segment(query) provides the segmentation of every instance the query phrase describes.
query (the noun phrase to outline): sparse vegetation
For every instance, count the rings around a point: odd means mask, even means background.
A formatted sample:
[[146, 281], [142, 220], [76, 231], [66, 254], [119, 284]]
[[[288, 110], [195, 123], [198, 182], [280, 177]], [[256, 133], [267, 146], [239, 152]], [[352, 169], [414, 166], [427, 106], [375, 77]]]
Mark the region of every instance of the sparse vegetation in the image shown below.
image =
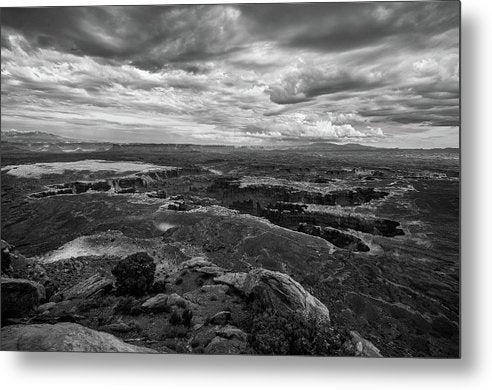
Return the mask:
[[140, 252], [131, 255], [120, 261], [112, 271], [116, 278], [116, 284], [117, 292], [121, 295], [126, 295], [141, 296], [150, 291], [154, 281], [154, 275], [156, 266], [152, 258], [146, 252]]
[[109, 296], [100, 296], [98, 297], [85, 300], [84, 300], [76, 307], [82, 312], [86, 312], [91, 310], [92, 309], [110, 306], [113, 302], [112, 298]]
[[120, 314], [133, 315], [137, 315], [141, 313], [142, 311], [140, 303], [138, 300], [131, 296], [127, 296], [129, 297], [124, 297], [120, 299], [114, 310], [115, 313]]
[[258, 312], [252, 322], [250, 342], [255, 351], [261, 354], [274, 355], [305, 355], [340, 356], [344, 354], [342, 345], [348, 339], [348, 335], [338, 332], [324, 324], [319, 324], [315, 321], [311, 321], [301, 316], [294, 314], [285, 314], [275, 313], [268, 311]]
[[181, 311], [177, 310], [173, 311], [169, 319], [169, 323], [176, 326], [178, 325], [182, 325], [188, 327], [191, 325], [191, 321], [193, 316], [193, 312], [189, 309], [185, 309]]
[[177, 338], [183, 338], [188, 336], [189, 330], [190, 329], [183, 325], [173, 325], [165, 329], [162, 335], [162, 339]]
[[165, 293], [166, 291], [166, 281], [164, 280], [158, 280], [153, 283], [151, 291], [154, 293]]

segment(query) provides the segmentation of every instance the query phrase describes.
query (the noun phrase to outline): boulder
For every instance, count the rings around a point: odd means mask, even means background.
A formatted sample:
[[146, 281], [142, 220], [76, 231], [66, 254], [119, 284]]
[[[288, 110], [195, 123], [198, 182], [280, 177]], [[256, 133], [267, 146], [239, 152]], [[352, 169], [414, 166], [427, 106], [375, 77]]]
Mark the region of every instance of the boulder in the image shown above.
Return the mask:
[[204, 351], [207, 354], [221, 354], [228, 355], [239, 354], [248, 352], [248, 346], [246, 342], [235, 339], [229, 339], [218, 336], [215, 336], [210, 342], [207, 346]]
[[48, 311], [52, 309], [57, 306], [57, 303], [53, 302], [48, 302], [44, 304], [43, 304], [38, 307], [38, 312], [44, 313], [42, 312]]
[[231, 312], [229, 311], [220, 311], [212, 316], [209, 320], [209, 323], [216, 325], [226, 325], [231, 319]]
[[52, 300], [56, 302], [60, 300], [69, 300], [78, 298], [81, 299], [85, 299], [94, 297], [100, 294], [105, 291], [112, 289], [113, 285], [113, 280], [100, 274], [96, 274], [85, 280], [69, 288], [55, 294]]
[[229, 288], [228, 286], [224, 285], [204, 285], [199, 288], [188, 292], [183, 294], [184, 298], [194, 304], [205, 306], [209, 306], [211, 301], [215, 301], [220, 302], [225, 296]]
[[242, 330], [234, 326], [230, 325], [226, 325], [216, 330], [216, 335], [227, 339], [236, 339], [245, 342], [247, 341], [247, 334]]
[[168, 302], [169, 295], [162, 293], [160, 293], [148, 299], [142, 304], [142, 308], [150, 311], [161, 310], [167, 309], [169, 307]]
[[48, 276], [44, 267], [35, 259], [26, 257], [14, 250], [14, 247], [10, 245], [6, 242], [2, 240], [2, 262], [4, 261], [4, 257], [8, 260], [9, 268], [4, 270], [4, 264], [2, 263], [2, 272], [9, 277], [19, 279], [26, 279], [40, 284], [44, 286], [47, 299], [50, 297], [57, 288]]
[[216, 283], [225, 284], [233, 287], [240, 291], [244, 290], [245, 281], [248, 274], [243, 272], [237, 272], [235, 273], [226, 273], [222, 275], [214, 277], [213, 280]]
[[268, 308], [270, 308], [277, 312], [283, 313], [288, 312], [300, 314], [308, 318], [315, 319], [318, 321], [329, 322], [330, 317], [328, 308], [321, 302], [304, 289], [301, 285], [289, 276], [279, 272], [259, 268], [249, 272], [243, 286], [242, 291], [247, 295], [252, 296]]
[[134, 327], [130, 325], [120, 321], [119, 321], [104, 326], [102, 329], [109, 332], [113, 332], [126, 333], [131, 331], [135, 328]]
[[126, 352], [149, 353], [156, 353], [156, 351], [148, 348], [133, 345], [126, 343], [112, 335], [107, 333], [93, 330], [78, 324], [62, 322], [53, 324], [14, 325], [3, 327], [1, 334], [1, 344], [2, 350], [35, 351], [66, 352]]
[[212, 285], [206, 284], [208, 285], [202, 285], [200, 289], [202, 293], [209, 294], [216, 294], [220, 296], [221, 295], [226, 294], [229, 288], [228, 286], [220, 285]]
[[43, 286], [37, 283], [25, 279], [1, 278], [1, 309], [2, 319], [23, 317], [32, 314], [39, 304], [45, 297], [45, 291]]
[[355, 331], [350, 332], [351, 339], [348, 343], [352, 345], [347, 346], [349, 350], [355, 353], [355, 356], [368, 357], [383, 357], [380, 352], [378, 348], [374, 346], [371, 342], [363, 338], [359, 333]]
[[192, 344], [195, 343], [203, 347], [206, 347], [210, 342], [213, 338], [217, 336], [216, 332], [218, 327], [216, 326], [204, 326], [195, 333], [193, 339]]
[[173, 294], [170, 294], [167, 300], [167, 305], [172, 306], [178, 306], [184, 308], [189, 307], [192, 303], [175, 293], [171, 293]]
[[200, 267], [209, 267], [213, 266], [216, 267], [216, 265], [205, 259], [207, 258], [203, 257], [195, 257], [191, 259], [183, 262], [179, 265], [180, 270], [181, 269], [188, 269]]

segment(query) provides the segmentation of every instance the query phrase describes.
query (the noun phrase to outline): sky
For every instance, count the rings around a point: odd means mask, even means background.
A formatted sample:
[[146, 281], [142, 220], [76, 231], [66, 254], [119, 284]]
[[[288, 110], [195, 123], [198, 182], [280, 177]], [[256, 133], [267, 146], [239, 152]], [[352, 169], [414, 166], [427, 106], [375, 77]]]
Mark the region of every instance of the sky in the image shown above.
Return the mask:
[[157, 6], [66, 7], [46, 8], [3, 8], [1, 16], [1, 130], [42, 131], [77, 139], [124, 142], [183, 143], [249, 145], [285, 145], [315, 142], [357, 143], [385, 147], [431, 148], [459, 146], [459, 3], [454, 1], [434, 2], [398, 2]]

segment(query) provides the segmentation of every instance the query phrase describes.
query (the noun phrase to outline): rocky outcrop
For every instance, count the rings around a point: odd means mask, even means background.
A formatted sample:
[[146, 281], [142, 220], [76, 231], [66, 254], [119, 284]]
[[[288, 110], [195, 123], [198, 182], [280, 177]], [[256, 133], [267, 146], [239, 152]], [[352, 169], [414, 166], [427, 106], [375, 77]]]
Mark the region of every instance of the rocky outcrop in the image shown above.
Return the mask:
[[351, 234], [329, 227], [323, 227], [312, 225], [305, 223], [300, 223], [297, 228], [297, 231], [323, 238], [338, 247], [358, 252], [366, 252], [371, 249], [359, 238]]
[[259, 209], [259, 216], [263, 217], [275, 224], [292, 229], [296, 229], [301, 224], [306, 224], [345, 230], [350, 229], [370, 234], [391, 237], [404, 235], [404, 231], [400, 227], [400, 223], [392, 220], [377, 218], [372, 216], [346, 213], [342, 212], [332, 212], [326, 211], [320, 212], [304, 211], [305, 206], [294, 208], [287, 208], [283, 205], [280, 209], [277, 204], [272, 207], [263, 208]]
[[226, 325], [231, 319], [231, 312], [229, 311], [220, 311], [212, 316], [209, 320], [209, 323], [216, 325]]
[[34, 193], [29, 196], [32, 198], [41, 198], [58, 195], [77, 194], [85, 193], [89, 191], [100, 192], [106, 192], [113, 189], [115, 193], [126, 193], [139, 192], [145, 189], [146, 186], [142, 178], [138, 177], [129, 177], [125, 178], [119, 178], [103, 180], [99, 181], [87, 182], [80, 181], [51, 185], [48, 190]]
[[201, 257], [195, 257], [189, 260], [182, 262], [179, 266], [180, 269], [190, 269], [200, 267], [207, 267], [214, 266], [214, 264], [209, 261], [204, 257], [199, 256]]
[[240, 341], [246, 342], [247, 340], [247, 335], [245, 332], [238, 328], [234, 326], [230, 325], [226, 325], [222, 327], [221, 327], [217, 330], [216, 331], [216, 335], [227, 339], [236, 339]]
[[2, 321], [4, 322], [9, 318], [19, 318], [27, 316], [33, 313], [38, 306], [45, 298], [45, 290], [43, 286], [37, 283], [25, 279], [1, 278], [1, 307]]
[[375, 347], [373, 343], [363, 338], [358, 332], [354, 331], [349, 332], [351, 339], [346, 343], [345, 347], [348, 352], [356, 356], [365, 357], [383, 357], [380, 352], [378, 348]]
[[265, 207], [276, 202], [299, 203], [307, 204], [330, 205], [350, 206], [363, 204], [375, 199], [382, 199], [390, 193], [376, 190], [372, 188], [360, 188], [337, 190], [326, 192], [311, 190], [305, 190], [278, 184], [256, 184], [242, 185], [241, 181], [233, 178], [218, 178], [209, 188], [209, 192], [220, 198], [227, 206], [231, 206], [245, 204], [251, 204], [254, 209], [247, 212], [256, 213], [256, 207]]
[[240, 291], [244, 291], [247, 278], [248, 274], [244, 272], [240, 272], [232, 273], [229, 272], [219, 276], [214, 277], [214, 282], [219, 283], [225, 284], [231, 286]]
[[112, 335], [104, 332], [96, 331], [75, 323], [65, 323], [52, 324], [16, 325], [3, 327], [1, 334], [1, 344], [2, 350], [19, 351], [74, 352], [125, 352], [148, 353], [156, 353], [156, 351], [148, 348], [133, 345], [126, 343]]
[[323, 322], [329, 322], [330, 316], [328, 308], [316, 298], [308, 292], [297, 282], [288, 275], [278, 272], [262, 269], [254, 269], [247, 274], [243, 284], [239, 286], [241, 291], [247, 295], [257, 299], [264, 306], [278, 312], [285, 313], [289, 312], [298, 314]]
[[295, 230], [301, 224], [319, 225], [323, 228], [332, 228], [317, 235], [339, 247], [361, 252], [369, 251], [369, 247], [358, 238], [348, 233], [339, 231], [350, 229], [376, 235], [392, 237], [404, 234], [399, 222], [370, 216], [358, 215], [342, 212], [319, 211], [310, 209], [309, 205], [340, 206], [355, 206], [386, 197], [389, 193], [371, 188], [361, 188], [343, 189], [326, 192], [321, 192], [296, 188], [278, 184], [253, 184], [243, 185], [239, 179], [218, 178], [208, 190], [226, 206], [240, 212], [262, 217], [277, 225]]
[[78, 298], [81, 299], [85, 299], [92, 298], [104, 292], [112, 289], [113, 285], [113, 279], [107, 277], [102, 275], [97, 274], [65, 290], [61, 291], [57, 293], [53, 296], [52, 300], [58, 302], [64, 300], [69, 300]]
[[142, 304], [142, 308], [146, 310], [153, 311], [160, 311], [167, 310], [168, 306], [168, 300], [169, 296], [168, 294], [160, 293], [148, 299]]
[[367, 233], [389, 237], [393, 237], [406, 234], [401, 228], [399, 222], [387, 219], [376, 218], [371, 216], [331, 213], [315, 214], [315, 219], [323, 224], [334, 228], [351, 229]]
[[247, 339], [248, 337], [246, 333], [240, 329], [232, 325], [218, 326], [211, 326], [200, 328], [193, 338], [192, 344], [204, 349], [203, 352], [210, 354], [234, 354], [251, 353], [252, 351], [248, 344]]
[[146, 300], [142, 305], [142, 309], [153, 312], [166, 311], [173, 307], [187, 308], [192, 306], [192, 302], [191, 302], [186, 299], [175, 293], [169, 294], [160, 293]]
[[[41, 198], [58, 195], [77, 194], [85, 193], [89, 191], [98, 192], [106, 192], [112, 190], [116, 193], [126, 193], [145, 192], [157, 189], [158, 185], [169, 178], [175, 178], [184, 175], [195, 174], [203, 172], [200, 168], [188, 167], [190, 168], [172, 168], [161, 170], [146, 171], [123, 177], [111, 178], [94, 181], [79, 181], [50, 185], [47, 190], [31, 194], [30, 198]], [[160, 189], [151, 196], [160, 197], [166, 197], [165, 191]]]
[[21, 279], [26, 279], [40, 284], [45, 288], [46, 298], [49, 299], [55, 291], [57, 287], [55, 285], [48, 275], [44, 267], [35, 260], [31, 258], [27, 258], [21, 254], [11, 245], [2, 239], [2, 274], [10, 278]]
[[[262, 333], [261, 324], [278, 324], [277, 315], [285, 315], [286, 323], [279, 328], [281, 333], [291, 323], [311, 324], [317, 330], [331, 329], [329, 309], [287, 274], [262, 268], [251, 269], [247, 272], [231, 272], [233, 265], [220, 267], [206, 257], [194, 257], [168, 269], [163, 279], [165, 283], [162, 289], [153, 289], [141, 296], [120, 296], [113, 290], [113, 278], [105, 276], [105, 268], [93, 268], [82, 281], [55, 294], [54, 302], [32, 305], [25, 317], [21, 320], [11, 316], [2, 333], [3, 349], [42, 351], [98, 351], [153, 352], [126, 343], [118, 337], [128, 337], [125, 341], [136, 342], [140, 345], [151, 345], [160, 352], [185, 352], [221, 354], [266, 353], [255, 340], [260, 340], [263, 334], [275, 343], [275, 334], [268, 331]], [[352, 356], [377, 356], [379, 350], [356, 333], [343, 337], [344, 349], [318, 350], [305, 349], [307, 354], [336, 355], [343, 351]], [[340, 340], [339, 335], [349, 335], [346, 330], [342, 329], [333, 335], [320, 332], [331, 343]], [[293, 353], [294, 349], [274, 350], [278, 354]], [[10, 325], [19, 323], [40, 325]], [[314, 342], [309, 334], [309, 343]], [[290, 234], [295, 233], [284, 229]]]
[[244, 353], [247, 348], [247, 342], [235, 339], [229, 339], [219, 336], [215, 336], [207, 346], [204, 351], [204, 352], [208, 354], [229, 355], [235, 355], [239, 354]]
[[190, 302], [179, 295], [175, 293], [171, 293], [173, 294], [170, 294], [167, 300], [167, 304], [170, 306], [174, 306], [183, 307], [183, 308], [191, 306], [191, 302]]

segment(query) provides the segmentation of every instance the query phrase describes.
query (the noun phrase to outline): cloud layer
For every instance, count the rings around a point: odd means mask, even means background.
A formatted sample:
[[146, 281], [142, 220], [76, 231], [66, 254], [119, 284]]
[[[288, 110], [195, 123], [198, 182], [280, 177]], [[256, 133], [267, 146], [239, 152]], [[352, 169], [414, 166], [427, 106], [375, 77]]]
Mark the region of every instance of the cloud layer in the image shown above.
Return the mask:
[[92, 7], [2, 9], [2, 129], [50, 131], [57, 134], [123, 142], [168, 142], [254, 144], [278, 144], [325, 140], [405, 147], [457, 147], [459, 119], [459, 2], [355, 3]]

